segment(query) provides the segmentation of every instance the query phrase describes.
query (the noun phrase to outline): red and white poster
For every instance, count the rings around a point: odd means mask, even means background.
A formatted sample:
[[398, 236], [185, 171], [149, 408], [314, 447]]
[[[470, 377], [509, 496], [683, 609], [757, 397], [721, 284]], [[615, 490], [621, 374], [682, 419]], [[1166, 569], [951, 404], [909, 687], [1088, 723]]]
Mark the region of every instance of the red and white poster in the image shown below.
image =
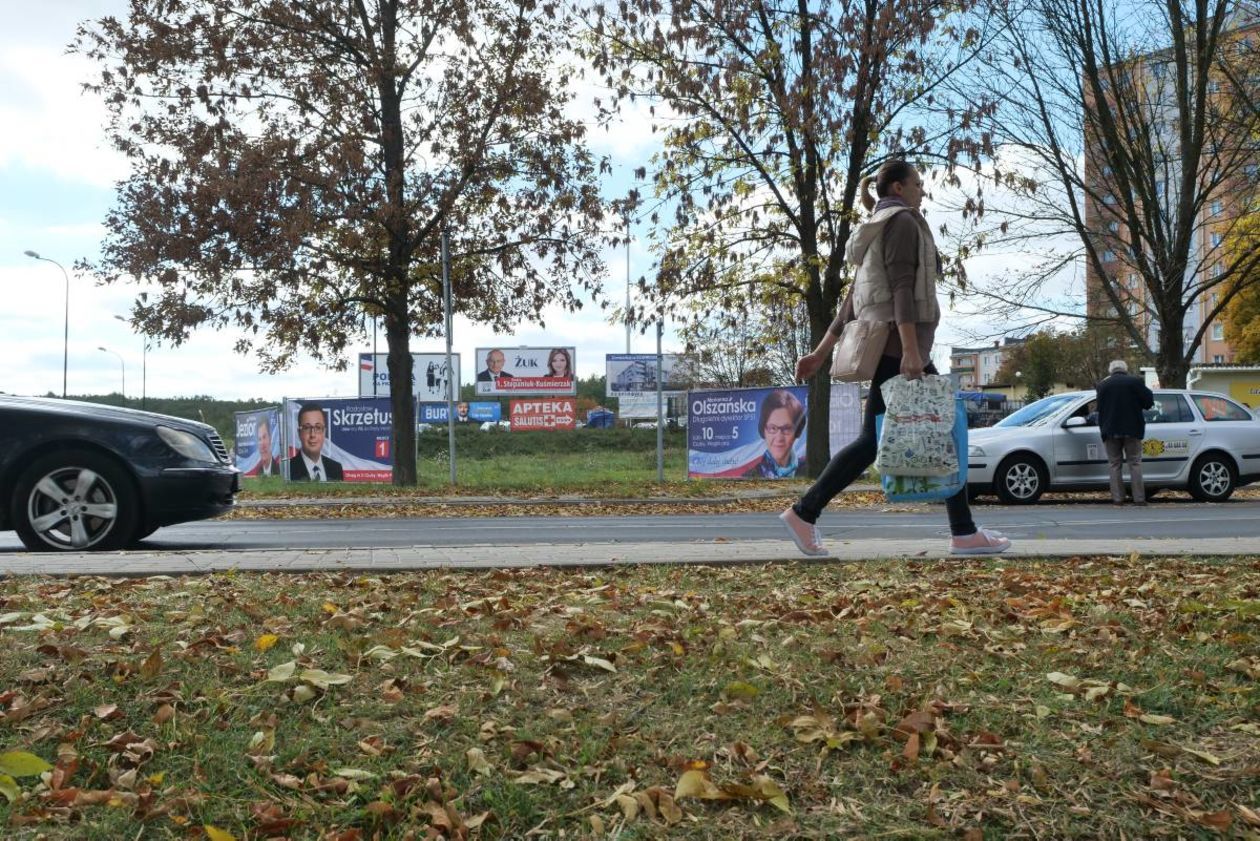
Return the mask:
[[531, 430], [570, 430], [575, 429], [576, 412], [574, 399], [541, 399], [537, 400], [512, 400], [510, 404], [510, 419], [512, 431]]

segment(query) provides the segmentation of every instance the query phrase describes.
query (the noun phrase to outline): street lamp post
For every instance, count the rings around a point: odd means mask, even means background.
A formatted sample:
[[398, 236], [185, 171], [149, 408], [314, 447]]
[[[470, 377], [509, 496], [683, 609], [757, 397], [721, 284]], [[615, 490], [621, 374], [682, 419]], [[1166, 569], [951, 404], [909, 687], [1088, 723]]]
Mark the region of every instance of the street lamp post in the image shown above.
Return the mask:
[[[142, 335], [142, 384], [141, 407], [143, 411], [146, 407], [146, 392], [147, 370], [147, 354], [150, 344], [148, 336]], [[118, 320], [124, 323], [129, 323], [128, 319], [120, 315], [113, 315], [114, 319]]]
[[33, 250], [26, 250], [23, 254], [34, 259], [52, 263], [62, 270], [65, 280], [65, 307], [64, 330], [63, 357], [63, 399], [67, 398], [68, 352], [68, 331], [69, 297], [70, 286], [68, 273], [62, 265], [56, 261], [42, 256]]
[[126, 398], [125, 393], [125, 363], [123, 357], [117, 352], [101, 346], [97, 350], [112, 354], [118, 357], [120, 363], [122, 396], [123, 400], [123, 405], [124, 407]]

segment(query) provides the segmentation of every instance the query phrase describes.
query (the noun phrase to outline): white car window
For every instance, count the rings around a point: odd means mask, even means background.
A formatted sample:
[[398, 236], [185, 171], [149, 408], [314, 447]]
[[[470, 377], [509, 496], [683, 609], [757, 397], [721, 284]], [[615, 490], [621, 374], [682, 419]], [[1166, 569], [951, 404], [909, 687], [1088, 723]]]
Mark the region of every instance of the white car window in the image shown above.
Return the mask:
[[1194, 422], [1194, 417], [1184, 397], [1179, 394], [1155, 394], [1153, 408], [1142, 411], [1147, 424]]
[[1211, 422], [1218, 421], [1248, 421], [1252, 419], [1250, 412], [1229, 400], [1216, 395], [1194, 394], [1192, 398], [1203, 417], [1205, 421]]

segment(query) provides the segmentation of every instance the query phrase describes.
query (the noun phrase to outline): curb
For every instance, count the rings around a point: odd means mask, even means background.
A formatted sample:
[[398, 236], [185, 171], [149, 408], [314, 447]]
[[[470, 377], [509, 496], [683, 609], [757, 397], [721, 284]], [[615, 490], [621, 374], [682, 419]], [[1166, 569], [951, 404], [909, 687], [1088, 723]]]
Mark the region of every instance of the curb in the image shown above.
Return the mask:
[[[333, 496], [278, 499], [238, 500], [235, 507], [239, 509], [278, 509], [308, 506], [350, 505], [378, 507], [405, 505], [423, 505], [461, 507], [485, 507], [509, 505], [538, 506], [574, 506], [592, 504], [614, 506], [660, 505], [720, 505], [797, 495], [776, 491], [759, 491], [734, 496], [694, 497], [594, 497], [572, 496], [550, 497], [474, 496], [415, 497], [411, 496], [339, 497]], [[879, 487], [872, 484], [854, 484], [841, 493], [879, 491]]]

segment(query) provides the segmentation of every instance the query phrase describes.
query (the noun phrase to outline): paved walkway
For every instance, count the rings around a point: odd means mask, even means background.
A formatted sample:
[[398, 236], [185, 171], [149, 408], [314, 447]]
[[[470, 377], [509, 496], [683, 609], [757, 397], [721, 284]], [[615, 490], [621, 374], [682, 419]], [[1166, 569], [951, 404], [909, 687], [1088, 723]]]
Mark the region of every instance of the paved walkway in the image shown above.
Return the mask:
[[[713, 564], [818, 561], [829, 559], [807, 559], [795, 552], [785, 540], [770, 540], [669, 543], [616, 543], [493, 545], [457, 547], [358, 548], [315, 550], [261, 550], [58, 554], [0, 553], [0, 572], [10, 574], [39, 574], [174, 575], [232, 569], [287, 572], [348, 570], [382, 572], [428, 569], [481, 569], [550, 566], [568, 567], [619, 564]], [[1217, 538], [1192, 540], [1144, 539], [1102, 540], [1021, 540], [1002, 558], [1067, 557], [1080, 555], [1161, 556], [1165, 555], [1224, 556], [1260, 554], [1260, 540], [1253, 538]], [[887, 558], [948, 559], [942, 539], [920, 540], [830, 541], [831, 561], [852, 561]]]

